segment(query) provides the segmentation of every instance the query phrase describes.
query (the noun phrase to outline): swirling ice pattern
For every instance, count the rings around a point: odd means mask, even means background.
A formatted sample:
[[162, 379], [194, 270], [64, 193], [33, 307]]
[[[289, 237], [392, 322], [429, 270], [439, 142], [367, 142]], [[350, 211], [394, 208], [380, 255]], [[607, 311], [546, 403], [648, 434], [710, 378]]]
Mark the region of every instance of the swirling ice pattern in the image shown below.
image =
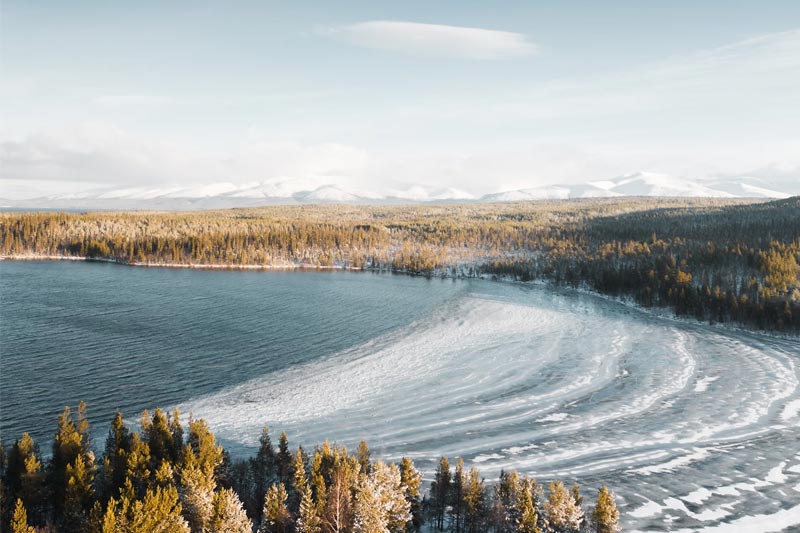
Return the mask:
[[626, 530], [778, 531], [800, 525], [800, 393], [797, 367], [800, 345], [796, 340], [780, 340], [718, 330], [655, 317], [593, 297], [511, 286], [472, 292], [442, 306], [426, 319], [348, 351], [258, 378], [222, 392], [191, 401], [181, 407], [207, 419], [226, 442], [253, 447], [261, 425], [267, 422], [274, 431], [286, 431], [296, 442], [310, 447], [328, 437], [351, 446], [364, 437], [378, 455], [390, 459], [409, 454], [429, 475], [439, 455], [461, 456], [491, 479], [502, 469], [516, 468], [545, 481], [552, 478], [580, 479], [586, 488], [606, 483], [616, 490]]

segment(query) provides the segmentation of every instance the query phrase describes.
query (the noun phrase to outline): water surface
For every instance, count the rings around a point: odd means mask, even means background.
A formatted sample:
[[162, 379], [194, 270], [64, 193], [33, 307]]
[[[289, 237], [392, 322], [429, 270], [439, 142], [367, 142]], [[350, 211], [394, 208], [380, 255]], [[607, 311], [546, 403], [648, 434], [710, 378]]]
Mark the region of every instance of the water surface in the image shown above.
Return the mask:
[[254, 449], [262, 424], [289, 434], [293, 443], [311, 447], [326, 438], [353, 446], [364, 437], [377, 455], [392, 460], [409, 454], [429, 475], [439, 455], [460, 456], [491, 479], [502, 469], [516, 468], [545, 482], [550, 479], [580, 480], [590, 493], [605, 482], [615, 489], [627, 530], [780, 531], [800, 527], [800, 389], [798, 385], [799, 340], [780, 339], [660, 318], [598, 297], [540, 286], [335, 272], [219, 272], [133, 268], [91, 263], [26, 263], [0, 262], [2, 301], [0, 377], [2, 408], [0, 426], [5, 437], [28, 429], [39, 438], [50, 438], [59, 406], [86, 398], [93, 416], [104, 428], [117, 407], [132, 416], [145, 407], [174, 406], [208, 419], [217, 436], [235, 453]]

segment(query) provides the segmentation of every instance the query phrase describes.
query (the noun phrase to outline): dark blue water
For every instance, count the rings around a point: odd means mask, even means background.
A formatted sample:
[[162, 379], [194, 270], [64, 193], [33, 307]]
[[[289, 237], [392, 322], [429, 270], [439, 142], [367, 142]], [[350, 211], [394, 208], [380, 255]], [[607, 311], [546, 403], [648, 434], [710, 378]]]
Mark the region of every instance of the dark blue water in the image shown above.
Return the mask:
[[27, 431], [48, 450], [59, 411], [84, 399], [89, 405], [90, 421], [104, 432], [117, 409], [132, 420], [145, 408], [167, 407], [262, 375], [352, 347], [407, 324], [462, 291], [464, 285], [450, 281], [417, 279], [401, 276], [335, 272], [258, 272], [131, 268], [112, 264], [73, 262], [2, 262], [0, 268], [0, 434], [7, 442]]

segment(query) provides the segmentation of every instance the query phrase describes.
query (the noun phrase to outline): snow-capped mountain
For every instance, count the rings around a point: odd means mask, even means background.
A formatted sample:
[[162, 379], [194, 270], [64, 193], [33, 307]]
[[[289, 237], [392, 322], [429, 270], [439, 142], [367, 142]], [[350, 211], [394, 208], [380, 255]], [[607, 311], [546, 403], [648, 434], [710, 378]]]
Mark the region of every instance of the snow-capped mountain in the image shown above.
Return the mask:
[[457, 188], [436, 188], [415, 184], [383, 190], [379, 192], [347, 188], [334, 183], [321, 184], [313, 179], [282, 178], [241, 184], [223, 182], [191, 186], [105, 188], [22, 200], [2, 200], [0, 205], [14, 207], [99, 209], [204, 209], [283, 204], [311, 204], [328, 203], [351, 204], [390, 204], [436, 202], [507, 202], [629, 196], [786, 198], [800, 193], [800, 185], [787, 182], [774, 183], [758, 178], [745, 177], [696, 180], [649, 172], [639, 172], [605, 180], [596, 180], [567, 185], [552, 185], [500, 191], [478, 196]]

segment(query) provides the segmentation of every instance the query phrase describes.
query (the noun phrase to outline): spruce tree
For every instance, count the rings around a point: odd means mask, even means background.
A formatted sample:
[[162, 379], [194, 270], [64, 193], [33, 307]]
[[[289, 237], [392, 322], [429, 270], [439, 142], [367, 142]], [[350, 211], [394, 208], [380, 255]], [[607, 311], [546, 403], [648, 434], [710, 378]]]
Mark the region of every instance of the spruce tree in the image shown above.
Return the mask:
[[153, 413], [152, 417], [144, 433], [144, 439], [148, 444], [150, 451], [150, 469], [154, 472], [158, 470], [164, 461], [174, 462], [177, 458], [177, 452], [174, 448], [174, 441], [173, 434], [166, 416], [161, 409], [156, 408]]
[[451, 525], [456, 533], [460, 533], [463, 529], [464, 497], [464, 488], [465, 480], [463, 459], [458, 457], [456, 467], [452, 482], [450, 503]]
[[451, 487], [451, 472], [449, 462], [446, 457], [441, 457], [435, 473], [434, 480], [431, 486], [431, 495], [435, 526], [440, 531], [444, 529], [444, 517], [450, 497]]
[[124, 455], [126, 462], [126, 473], [123, 483], [123, 487], [126, 482], [130, 483], [137, 497], [143, 496], [150, 482], [151, 475], [150, 464], [150, 454], [149, 445], [141, 440], [138, 432], [134, 432], [131, 436], [129, 445], [130, 451]]
[[107, 481], [104, 493], [102, 496], [104, 501], [113, 496], [117, 496], [119, 490], [124, 483], [127, 473], [127, 454], [130, 450], [130, 435], [128, 427], [125, 424], [121, 412], [117, 411], [113, 420], [106, 440], [104, 458], [104, 468], [105, 472], [104, 476]]
[[518, 533], [541, 533], [541, 529], [538, 526], [539, 519], [533, 495], [534, 490], [534, 486], [526, 481], [523, 484], [522, 489], [518, 491], [515, 505], [518, 511], [515, 521]]
[[277, 473], [279, 482], [285, 484], [289, 483], [292, 464], [292, 457], [289, 449], [288, 438], [285, 432], [282, 432], [279, 440], [279, 450], [277, 456]]
[[[93, 482], [94, 478], [94, 465], [91, 460], [85, 461], [82, 455], [79, 455], [72, 464], [68, 465], [66, 471], [67, 483], [64, 508], [64, 531], [78, 533], [84, 530], [87, 523], [87, 512], [90, 507], [94, 494]], [[91, 459], [91, 452], [88, 457]]]
[[22, 438], [15, 442], [10, 451], [8, 458], [5, 483], [9, 498], [21, 498], [26, 509], [26, 514], [30, 511], [32, 523], [37, 523], [44, 513], [45, 504], [48, 498], [47, 489], [45, 482], [45, 475], [42, 469], [42, 462], [38, 444], [32, 439], [28, 433], [23, 433]]
[[401, 481], [400, 471], [397, 465], [387, 465], [380, 461], [373, 464], [369, 475], [361, 475], [356, 497], [354, 529], [357, 533], [384, 533], [388, 531], [404, 531], [406, 522], [411, 518], [409, 503], [405, 500], [405, 489]]
[[259, 449], [256, 455], [250, 462], [254, 485], [254, 499], [258, 504], [256, 512], [256, 522], [260, 523], [262, 516], [262, 505], [268, 488], [274, 480], [275, 474], [275, 451], [270, 438], [268, 427], [264, 425], [259, 441]]
[[56, 520], [60, 521], [63, 514], [67, 480], [66, 475], [66, 469], [68, 465], [74, 462], [77, 457], [87, 451], [84, 447], [83, 436], [76, 427], [69, 406], [66, 406], [58, 419], [58, 427], [53, 444], [53, 452], [49, 470], [49, 484], [53, 491], [53, 502]]
[[302, 490], [297, 522], [296, 523], [296, 533], [318, 533], [321, 531], [320, 520], [317, 511], [317, 506], [313, 499], [310, 485], [305, 485]]
[[555, 481], [550, 483], [549, 488], [550, 493], [548, 500], [545, 504], [545, 508], [549, 522], [552, 528], [558, 532], [562, 532], [576, 530], [580, 527], [584, 517], [583, 511], [576, 503], [572, 496], [561, 481]]
[[292, 520], [287, 504], [288, 495], [284, 485], [281, 483], [270, 486], [266, 493], [262, 513], [261, 533], [287, 533], [291, 530]]
[[181, 471], [180, 500], [183, 506], [183, 511], [192, 532], [200, 532], [205, 530], [208, 526], [212, 517], [216, 484], [212, 471], [210, 475], [208, 471], [203, 468], [192, 452], [188, 450], [187, 460]]
[[399, 466], [401, 475], [401, 482], [405, 488], [405, 497], [409, 504], [412, 517], [409, 527], [417, 530], [423, 522], [422, 517], [421, 494], [420, 488], [423, 477], [421, 472], [416, 469], [411, 459], [407, 457], [403, 457]]
[[11, 523], [11, 533], [35, 533], [36, 530], [28, 524], [27, 517], [27, 513], [22, 500], [17, 498], [15, 507]]
[[357, 451], [358, 460], [361, 467], [361, 472], [368, 475], [370, 468], [370, 451], [367, 442], [362, 439], [359, 443]]
[[470, 471], [465, 480], [464, 491], [464, 530], [470, 533], [476, 533], [483, 530], [483, 519], [486, 514], [486, 508], [485, 489], [484, 484], [476, 468], [473, 467]]
[[210, 522], [209, 533], [252, 533], [252, 524], [245, 512], [241, 502], [235, 492], [231, 489], [222, 489], [214, 495], [213, 512]]
[[613, 493], [607, 487], [603, 486], [599, 491], [596, 503], [592, 515], [592, 519], [597, 533], [613, 533], [620, 530], [619, 523], [619, 512], [616, 506]]

